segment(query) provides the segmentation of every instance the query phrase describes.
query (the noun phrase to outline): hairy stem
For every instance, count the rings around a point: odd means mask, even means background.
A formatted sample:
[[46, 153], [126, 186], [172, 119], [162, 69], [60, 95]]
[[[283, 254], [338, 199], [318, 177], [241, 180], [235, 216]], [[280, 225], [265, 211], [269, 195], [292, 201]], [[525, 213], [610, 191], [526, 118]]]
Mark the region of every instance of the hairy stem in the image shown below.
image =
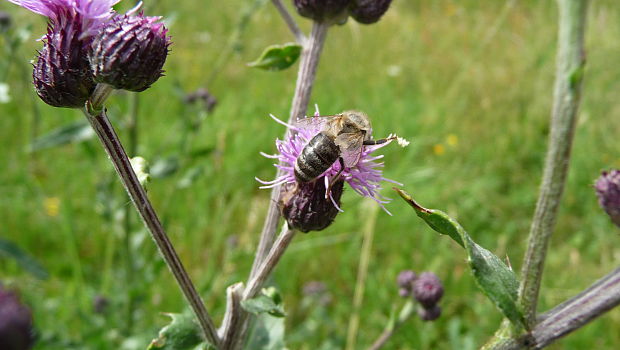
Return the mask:
[[220, 343], [215, 326], [183, 265], [180, 260], [144, 190], [135, 174], [125, 151], [113, 127], [109, 121], [102, 105], [105, 98], [111, 92], [101, 88], [95, 92], [93, 98], [87, 105], [83, 112], [98, 136], [134, 205], [155, 242], [161, 254], [174, 276], [183, 293], [193, 310], [205, 335], [206, 339], [218, 349]]
[[[316, 74], [318, 64], [320, 56], [329, 26], [330, 24], [314, 22], [311, 34], [304, 46], [302, 53], [298, 74], [295, 92], [292, 103], [289, 119], [289, 124], [299, 117], [305, 116]], [[280, 196], [281, 186], [277, 186], [272, 190], [270, 204], [261, 235], [259, 244], [250, 275], [249, 281], [256, 275], [258, 269], [268, 253], [274, 242], [276, 230], [280, 215], [277, 205]], [[279, 170], [277, 176], [280, 176]], [[286, 135], [290, 132], [287, 130]]]
[[296, 39], [297, 43], [303, 45], [305, 42], [306, 38], [293, 18], [285, 7], [280, 0], [272, 0], [273, 4], [276, 8]]
[[[234, 299], [230, 294], [240, 292], [231, 290], [228, 301], [234, 303], [236, 299], [239, 304], [243, 300], [254, 298], [267, 280], [294, 237], [296, 232], [295, 230], [289, 229], [288, 224], [285, 223], [279, 236], [253, 278], [248, 283], [240, 297], [238, 295]], [[227, 311], [224, 320], [224, 324], [220, 331], [222, 335], [222, 350], [239, 349], [243, 345], [249, 325], [249, 319], [250, 315], [246, 311], [239, 307], [235, 308], [234, 305], [227, 305]]]
[[536, 325], [529, 333], [516, 338], [508, 338], [497, 341], [485, 347], [485, 349], [502, 350], [512, 350], [533, 348], [539, 349], [549, 345], [555, 341], [582, 327], [620, 304], [620, 268], [617, 269], [597, 281], [581, 293], [540, 316]]
[[584, 37], [588, 0], [558, 0], [559, 10], [559, 32], [553, 107], [552, 109], [549, 142], [540, 192], [530, 231], [528, 245], [522, 270], [522, 278], [519, 290], [519, 304], [523, 311], [527, 325], [532, 327], [536, 319], [536, 311], [540, 286], [548, 244], [555, 225], [559, 206], [567, 176], [571, 148], [580, 100], [583, 73], [585, 62]]

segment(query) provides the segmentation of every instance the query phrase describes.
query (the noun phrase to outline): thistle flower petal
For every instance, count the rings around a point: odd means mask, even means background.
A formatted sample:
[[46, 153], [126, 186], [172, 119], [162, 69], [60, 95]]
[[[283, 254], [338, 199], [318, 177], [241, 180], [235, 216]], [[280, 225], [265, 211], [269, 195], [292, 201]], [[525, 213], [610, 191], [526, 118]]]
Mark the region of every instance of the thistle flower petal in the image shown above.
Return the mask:
[[[381, 188], [381, 182], [385, 181], [400, 185], [400, 183], [383, 177], [383, 162], [376, 162], [384, 156], [373, 155], [374, 152], [390, 143], [390, 141], [381, 144], [370, 146], [364, 146], [360, 159], [353, 167], [345, 167], [340, 176], [355, 192], [364, 197], [369, 197], [379, 204], [387, 213], [391, 215], [384, 205], [392, 200], [379, 194]], [[296, 181], [294, 171], [295, 163], [304, 148], [313, 137], [321, 131], [320, 123], [314, 125], [310, 123], [301, 127], [288, 124], [271, 115], [276, 122], [288, 127], [292, 132], [285, 140], [276, 140], [276, 148], [278, 153], [267, 158], [278, 159], [279, 163], [275, 166], [281, 170], [281, 175], [273, 181], [264, 181], [256, 179], [262, 184], [261, 188], [269, 188], [281, 185], [295, 185]], [[340, 162], [336, 162], [315, 181], [328, 181], [340, 172]], [[332, 201], [334, 206], [339, 209], [336, 201]]]

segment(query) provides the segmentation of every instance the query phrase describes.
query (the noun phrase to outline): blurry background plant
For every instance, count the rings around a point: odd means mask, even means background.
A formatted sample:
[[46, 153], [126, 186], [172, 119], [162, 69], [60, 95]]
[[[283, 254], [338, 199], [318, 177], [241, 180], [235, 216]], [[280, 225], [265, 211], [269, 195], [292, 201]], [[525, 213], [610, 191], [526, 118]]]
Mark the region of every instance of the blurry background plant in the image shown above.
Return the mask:
[[[419, 199], [444, 208], [476, 234], [477, 242], [518, 265], [536, 194], [546, 138], [556, 41], [556, 8], [554, 2], [524, 1], [490, 2], [445, 0], [437, 2], [394, 2], [379, 24], [369, 28], [352, 22], [330, 34], [313, 98], [327, 112], [356, 108], [367, 112], [375, 123], [375, 135], [395, 131], [414, 140], [408, 149], [385, 148], [386, 158], [391, 160], [386, 176], [402, 181]], [[131, 94], [113, 96], [109, 108], [125, 140], [129, 140], [132, 110], [139, 109], [137, 152], [151, 162], [150, 193], [211, 311], [220, 316], [224, 311], [222, 292], [226, 286], [245, 277], [269, 199], [268, 194], [257, 189], [253, 177], [270, 178], [274, 172], [256, 152], [267, 149], [282, 130], [264, 119], [267, 114], [285, 115], [295, 76], [293, 69], [276, 75], [242, 68], [268, 44], [290, 41], [290, 35], [273, 7], [237, 0], [224, 2], [147, 2], [147, 13], [163, 14], [175, 37], [174, 53], [166, 64], [167, 76], [137, 99]], [[28, 61], [40, 44], [32, 40], [45, 30], [45, 22], [1, 1], [0, 10], [12, 14], [12, 26], [1, 35], [0, 81], [7, 84], [11, 101], [0, 106], [1, 163], [6, 165], [0, 176], [1, 236], [45, 268], [51, 277], [44, 280], [12, 253], [0, 255], [0, 273], [17, 286], [32, 307], [41, 337], [38, 347], [72, 349], [91, 347], [143, 348], [167, 319], [154, 317], [159, 311], [180, 311], [184, 304], [170, 277], [142, 229], [134, 222], [127, 244], [134, 253], [133, 297], [135, 302], [133, 331], [127, 336], [124, 272], [116, 262], [124, 260], [123, 212], [129, 207], [82, 118], [77, 112], [48, 108], [33, 95]], [[387, 322], [395, 292], [389, 287], [399, 271], [412, 265], [439, 272], [451, 302], [443, 304], [442, 318], [395, 333], [386, 347], [473, 349], [495, 330], [501, 317], [491, 303], [477, 302], [478, 290], [464, 266], [458, 247], [431, 234], [402, 204], [388, 206], [396, 219], [390, 220], [381, 212], [371, 213], [348, 191], [342, 195], [348, 212], [318, 236], [299, 236], [273, 276], [287, 303], [286, 327], [292, 331], [308, 326], [322, 337], [304, 337], [298, 346], [342, 348], [362, 239], [359, 218], [376, 219], [370, 227], [379, 239], [371, 246], [363, 307], [358, 310], [366, 331], [358, 333], [358, 344], [371, 344]], [[600, 169], [620, 166], [616, 139], [620, 128], [616, 98], [618, 80], [615, 72], [620, 33], [612, 24], [620, 18], [617, 1], [603, 0], [591, 3], [587, 81], [571, 172], [544, 276], [540, 306], [543, 310], [568, 298], [617, 265], [618, 247], [612, 225], [598, 207], [590, 186]], [[559, 342], [561, 348], [615, 348], [620, 342], [619, 332], [610, 332], [620, 321], [619, 312], [615, 311]], [[335, 302], [326, 304], [320, 322], [301, 307], [303, 283], [321, 279]], [[218, 98], [217, 108], [204, 119], [195, 106], [182, 103], [186, 91], [193, 91], [204, 86]], [[104, 294], [109, 300], [106, 313], [93, 313], [93, 299]], [[44, 204], [47, 198], [58, 198], [58, 216], [47, 216]], [[459, 147], [448, 147], [448, 135], [457, 137]], [[442, 154], [433, 152], [434, 145], [444, 145]], [[227, 237], [235, 235], [237, 243], [229, 246]], [[579, 275], [565, 273], [567, 268], [580, 270]], [[216, 66], [218, 79], [209, 80]], [[324, 266], [336, 266], [327, 274]]]

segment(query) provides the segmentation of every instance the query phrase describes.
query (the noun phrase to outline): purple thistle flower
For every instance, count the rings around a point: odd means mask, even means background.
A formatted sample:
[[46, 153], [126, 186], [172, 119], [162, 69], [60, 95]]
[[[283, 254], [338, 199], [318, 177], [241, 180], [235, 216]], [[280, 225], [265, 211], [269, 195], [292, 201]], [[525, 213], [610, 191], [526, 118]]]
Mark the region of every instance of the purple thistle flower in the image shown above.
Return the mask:
[[110, 18], [113, 14], [112, 6], [121, 0], [7, 0], [36, 13], [48, 17], [53, 25], [60, 25], [67, 21], [79, 21], [81, 25], [81, 39], [94, 35], [97, 29]]
[[412, 296], [413, 292], [413, 286], [417, 277], [416, 273], [411, 270], [404, 270], [399, 273], [397, 279], [397, 283], [399, 287], [399, 295], [402, 297], [408, 297]]
[[444, 292], [441, 280], [432, 272], [422, 272], [415, 281], [413, 287], [413, 294], [415, 299], [426, 309], [432, 309], [442, 297]]
[[[354, 191], [364, 197], [369, 197], [378, 203], [387, 213], [391, 215], [384, 205], [392, 200], [383, 196], [378, 192], [382, 189], [380, 182], [385, 181], [403, 186], [399, 183], [383, 177], [382, 169], [384, 163], [376, 161], [384, 157], [381, 155], [375, 156], [371, 153], [391, 142], [389, 141], [382, 144], [370, 146], [363, 146], [360, 159], [353, 167], [345, 167], [340, 178], [347, 182]], [[283, 172], [279, 177], [272, 181], [264, 181], [257, 178], [259, 182], [263, 184], [260, 188], [271, 188], [276, 186], [288, 184], [292, 186], [297, 183], [294, 170], [296, 161], [303, 149], [314, 136], [321, 132], [321, 126], [312, 124], [301, 126], [290, 125], [270, 115], [275, 121], [288, 127], [292, 132], [285, 140], [276, 140], [276, 147], [279, 153], [275, 155], [260, 154], [268, 158], [277, 159], [279, 163], [274, 165]], [[336, 162], [314, 181], [324, 181], [326, 190], [329, 187], [329, 182], [340, 170], [340, 163]], [[338, 210], [342, 211], [330, 192], [328, 195], [332, 203]], [[315, 117], [319, 117], [318, 108]]]
[[612, 170], [608, 172], [604, 170], [596, 182], [595, 185], [596, 192], [598, 197], [600, 206], [602, 207], [616, 225], [620, 228], [620, 170]]

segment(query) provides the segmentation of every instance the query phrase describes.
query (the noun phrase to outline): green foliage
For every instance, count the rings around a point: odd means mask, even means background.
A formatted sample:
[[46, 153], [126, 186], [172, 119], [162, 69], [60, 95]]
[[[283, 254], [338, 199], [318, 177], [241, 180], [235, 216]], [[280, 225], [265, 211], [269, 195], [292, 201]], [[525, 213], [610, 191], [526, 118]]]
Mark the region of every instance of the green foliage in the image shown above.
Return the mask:
[[502, 260], [486, 249], [475, 243], [458, 222], [451, 218], [445, 213], [438, 210], [423, 208], [410, 195], [403, 191], [395, 188], [398, 194], [408, 203], [412, 206], [418, 216], [422, 219], [434, 230], [441, 234], [446, 234], [465, 249], [468, 257], [468, 263], [478, 285], [489, 298], [503, 313], [513, 323], [518, 326], [525, 326], [522, 314], [517, 305], [518, 281], [514, 272]]
[[301, 46], [294, 43], [289, 43], [281, 45], [272, 45], [266, 48], [259, 57], [255, 61], [248, 63], [248, 66], [273, 71], [279, 71], [288, 68], [294, 64], [301, 54]]
[[95, 136], [94, 131], [88, 122], [84, 121], [78, 121], [55, 129], [42, 136], [37, 137], [27, 148], [32, 152], [34, 152], [49, 148], [66, 145], [72, 143], [76, 143], [91, 139]]
[[287, 315], [284, 311], [280, 294], [273, 288], [269, 288], [267, 289], [263, 289], [262, 293], [256, 297], [251, 299], [241, 301], [241, 306], [247, 311], [255, 315], [259, 315], [265, 313], [275, 317], [283, 317]]
[[3, 238], [0, 238], [0, 256], [2, 256], [13, 259], [17, 262], [19, 266], [30, 273], [35, 277], [39, 279], [46, 279], [49, 275], [45, 268], [38, 263], [34, 258], [25, 252], [20, 248], [15, 243]]
[[160, 330], [158, 337], [153, 340], [148, 347], [147, 350], [200, 350], [207, 349], [207, 346], [204, 342], [201, 336], [201, 329], [192, 316], [181, 314], [168, 313], [164, 315], [171, 317], [171, 322]]

